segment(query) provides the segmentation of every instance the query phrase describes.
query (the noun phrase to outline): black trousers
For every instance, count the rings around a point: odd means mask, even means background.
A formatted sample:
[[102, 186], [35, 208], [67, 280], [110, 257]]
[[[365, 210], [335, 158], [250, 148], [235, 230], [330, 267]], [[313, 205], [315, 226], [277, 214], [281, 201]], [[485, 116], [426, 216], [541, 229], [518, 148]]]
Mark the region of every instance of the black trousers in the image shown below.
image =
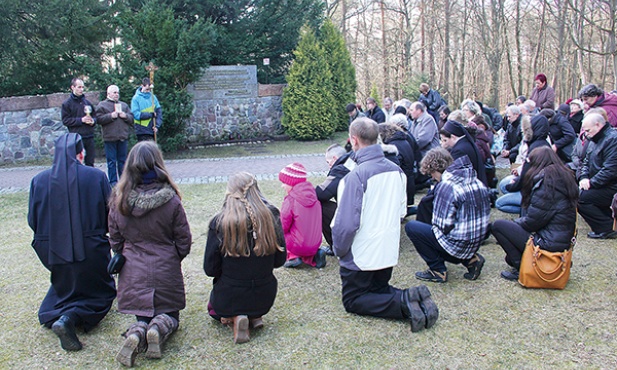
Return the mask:
[[94, 137], [89, 137], [91, 138], [82, 138], [82, 142], [84, 146], [86, 153], [84, 163], [85, 161], [85, 165], [93, 167], [94, 165], [95, 158], [96, 154]]
[[617, 186], [611, 186], [607, 188], [583, 190], [580, 193], [578, 205], [578, 212], [585, 220], [589, 225], [593, 232], [600, 233], [613, 231], [613, 221], [611, 208], [611, 204], [613, 197], [617, 191]]
[[332, 247], [333, 243], [332, 238], [332, 230], [330, 225], [332, 221], [337, 208], [337, 203], [330, 201], [321, 202], [322, 210], [322, 232], [325, 239], [329, 246]]
[[491, 232], [506, 254], [505, 260], [508, 265], [520, 270], [520, 265], [523, 253], [527, 242], [531, 234], [516, 223], [509, 220], [497, 220], [492, 225]]
[[392, 267], [380, 270], [370, 271], [359, 271], [347, 269], [341, 266], [340, 269], [340, 274], [342, 282], [342, 298], [344, 307], [347, 312], [363, 315], [387, 318], [400, 319], [404, 318], [402, 311], [402, 298], [403, 290], [395, 288], [389, 285], [389, 281], [392, 275]]

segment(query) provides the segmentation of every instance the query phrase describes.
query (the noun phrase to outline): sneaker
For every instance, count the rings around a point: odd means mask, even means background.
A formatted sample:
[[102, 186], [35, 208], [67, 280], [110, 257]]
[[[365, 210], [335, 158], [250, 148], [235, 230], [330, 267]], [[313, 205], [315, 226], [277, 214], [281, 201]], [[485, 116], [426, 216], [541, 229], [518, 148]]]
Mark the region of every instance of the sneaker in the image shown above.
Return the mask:
[[315, 267], [319, 269], [324, 268], [326, 265], [326, 254], [324, 250], [320, 249], [318, 249], [314, 257], [314, 260], [316, 264]]
[[286, 268], [295, 268], [301, 265], [302, 263], [302, 262], [301, 258], [295, 258], [293, 259], [287, 260], [283, 266]]
[[431, 293], [426, 285], [421, 285], [416, 288], [420, 297], [420, 306], [423, 312], [426, 317], [426, 328], [428, 329], [432, 327], [436, 322], [439, 316], [439, 311], [436, 304], [434, 302], [431, 297]]
[[402, 293], [402, 302], [403, 308], [402, 310], [409, 319], [411, 326], [411, 332], [417, 332], [421, 330], [426, 327], [426, 317], [420, 305], [420, 295], [416, 287], [405, 289]]
[[332, 249], [329, 245], [324, 245], [320, 247], [325, 253], [326, 255], [330, 256], [334, 256], [334, 253]]
[[447, 280], [447, 271], [441, 272], [434, 271], [429, 269], [425, 270], [427, 271], [416, 272], [415, 277], [420, 280], [441, 283], [445, 283]]
[[510, 270], [506, 270], [501, 272], [501, 277], [507, 280], [512, 281], [518, 281], [519, 277], [519, 270], [513, 268]]
[[483, 267], [485, 260], [483, 256], [478, 253], [476, 253], [469, 264], [467, 266], [468, 272], [464, 274], [464, 278], [470, 280], [476, 280], [479, 276]]

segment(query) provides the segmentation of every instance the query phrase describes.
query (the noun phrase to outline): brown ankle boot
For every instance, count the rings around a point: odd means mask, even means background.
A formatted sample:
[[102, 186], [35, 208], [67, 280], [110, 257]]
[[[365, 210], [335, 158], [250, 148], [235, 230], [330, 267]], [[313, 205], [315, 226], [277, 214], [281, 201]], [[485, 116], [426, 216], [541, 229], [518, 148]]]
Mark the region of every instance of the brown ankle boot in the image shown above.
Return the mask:
[[241, 315], [233, 317], [233, 323], [234, 343], [239, 344], [244, 343], [249, 341], [249, 321], [247, 315]]
[[116, 356], [116, 360], [125, 366], [132, 367], [134, 363], [137, 354], [145, 352], [147, 344], [146, 341], [146, 333], [149, 326], [144, 322], [137, 322], [131, 326], [123, 336], [126, 338], [120, 351]]
[[178, 321], [174, 318], [166, 314], [162, 314], [154, 317], [148, 326], [147, 337], [147, 347], [146, 357], [151, 358], [161, 358], [161, 347], [168, 338], [178, 327]]

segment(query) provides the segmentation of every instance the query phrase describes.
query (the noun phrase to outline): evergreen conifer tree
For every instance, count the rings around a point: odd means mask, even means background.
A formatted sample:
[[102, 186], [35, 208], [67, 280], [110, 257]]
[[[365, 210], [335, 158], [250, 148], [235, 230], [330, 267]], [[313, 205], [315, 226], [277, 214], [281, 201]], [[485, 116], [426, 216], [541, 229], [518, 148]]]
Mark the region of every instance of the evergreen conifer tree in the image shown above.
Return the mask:
[[313, 30], [305, 25], [301, 30], [300, 40], [294, 53], [295, 59], [286, 78], [288, 85], [283, 92], [283, 112], [282, 125], [291, 138], [299, 140], [315, 140], [327, 138], [333, 133], [337, 123], [334, 117], [334, 112], [338, 107], [332, 92], [335, 88], [332, 84], [332, 75], [324, 55], [324, 51], [319, 43]]
[[320, 30], [320, 42], [324, 49], [326, 59], [332, 74], [332, 85], [336, 88], [332, 91], [336, 102], [336, 106], [334, 112], [336, 124], [335, 129], [340, 130], [347, 130], [349, 119], [344, 107], [349, 103], [355, 102], [355, 94], [357, 86], [355, 75], [355, 70], [349, 52], [346, 47], [344, 39], [340, 32], [328, 18], [322, 26]]
[[380, 95], [376, 86], [373, 84], [370, 91], [370, 95], [369, 96], [375, 99], [376, 102], [379, 107], [382, 108], [382, 103], [380, 97]]

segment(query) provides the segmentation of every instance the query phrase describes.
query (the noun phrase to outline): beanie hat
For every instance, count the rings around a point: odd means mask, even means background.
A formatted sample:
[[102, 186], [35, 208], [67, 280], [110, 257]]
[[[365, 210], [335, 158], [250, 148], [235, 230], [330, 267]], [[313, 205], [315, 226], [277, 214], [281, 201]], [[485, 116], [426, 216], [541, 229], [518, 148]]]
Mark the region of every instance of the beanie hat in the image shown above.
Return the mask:
[[307, 180], [307, 172], [304, 166], [299, 163], [295, 162], [288, 165], [281, 170], [279, 174], [279, 180], [283, 183], [292, 186], [292, 187], [299, 183], [303, 182]]
[[578, 99], [575, 99], [570, 102], [570, 105], [575, 104], [579, 106], [581, 110], [584, 109], [584, 105], [582, 101]]
[[570, 106], [567, 104], [561, 104], [558, 109], [558, 112], [562, 113], [564, 115], [569, 115], [570, 113]]

